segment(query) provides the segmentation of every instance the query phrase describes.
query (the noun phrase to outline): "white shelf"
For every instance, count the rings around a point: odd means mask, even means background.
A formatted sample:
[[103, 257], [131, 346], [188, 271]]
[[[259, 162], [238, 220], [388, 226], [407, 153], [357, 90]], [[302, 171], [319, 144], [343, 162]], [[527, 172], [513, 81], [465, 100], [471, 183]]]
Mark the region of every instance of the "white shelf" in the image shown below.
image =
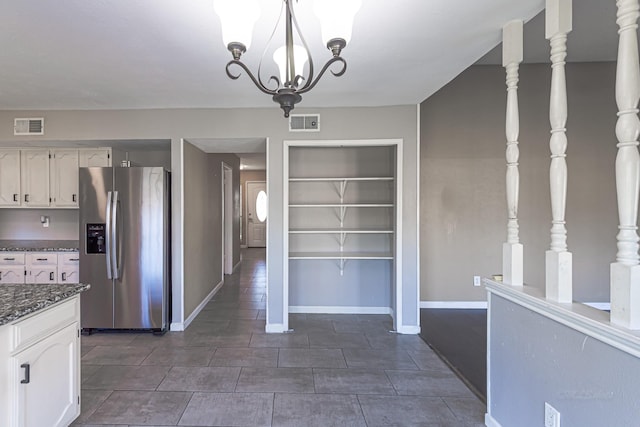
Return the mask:
[[289, 208], [343, 208], [367, 208], [390, 207], [394, 207], [394, 204], [390, 203], [379, 204], [375, 203], [339, 203], [317, 204], [308, 204], [289, 204]]
[[296, 229], [290, 229], [289, 232], [291, 234], [392, 234], [395, 232], [391, 229], [375, 228], [364, 229], [360, 228], [318, 228], [314, 229], [308, 228], [298, 228]]
[[289, 181], [292, 182], [329, 182], [352, 181], [392, 181], [395, 179], [392, 177], [322, 177], [320, 178], [290, 178]]
[[338, 260], [393, 260], [393, 254], [387, 253], [353, 252], [293, 252], [289, 254], [289, 259], [325, 260], [329, 259]]

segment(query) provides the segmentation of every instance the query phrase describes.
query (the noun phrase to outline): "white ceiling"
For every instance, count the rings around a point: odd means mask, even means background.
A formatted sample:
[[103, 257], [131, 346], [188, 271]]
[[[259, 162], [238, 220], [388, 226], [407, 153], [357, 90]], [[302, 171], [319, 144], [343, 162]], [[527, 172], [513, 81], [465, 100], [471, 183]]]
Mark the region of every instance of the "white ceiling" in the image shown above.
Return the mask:
[[[224, 67], [230, 56], [222, 44], [218, 19], [213, 11], [212, 0], [65, 0], [59, 1], [21, 0], [0, 2], [0, 109], [97, 109], [219, 107], [258, 107], [274, 105], [269, 96], [259, 93], [247, 77], [232, 82], [225, 74]], [[514, 18], [529, 19], [542, 9], [545, 0], [365, 0], [355, 19], [352, 41], [342, 53], [348, 63], [347, 73], [338, 79], [328, 74], [302, 101], [305, 107], [402, 105], [419, 103], [477, 60], [499, 42], [501, 25]], [[255, 70], [280, 9], [280, 0], [262, 0], [263, 13], [255, 30], [253, 44], [243, 59]], [[298, 19], [319, 69], [330, 54], [320, 41], [318, 21], [312, 13], [310, 0], [296, 2]], [[275, 40], [281, 45], [284, 36], [278, 33]]]

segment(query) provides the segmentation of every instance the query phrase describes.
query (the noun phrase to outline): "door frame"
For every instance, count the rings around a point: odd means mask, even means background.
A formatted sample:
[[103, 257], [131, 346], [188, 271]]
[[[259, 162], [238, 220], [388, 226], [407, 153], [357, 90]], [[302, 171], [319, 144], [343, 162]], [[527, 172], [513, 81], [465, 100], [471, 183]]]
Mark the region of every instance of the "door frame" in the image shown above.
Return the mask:
[[233, 169], [223, 161], [221, 164], [221, 178], [222, 204], [221, 202], [222, 215], [222, 279], [224, 279], [224, 274], [233, 274]]

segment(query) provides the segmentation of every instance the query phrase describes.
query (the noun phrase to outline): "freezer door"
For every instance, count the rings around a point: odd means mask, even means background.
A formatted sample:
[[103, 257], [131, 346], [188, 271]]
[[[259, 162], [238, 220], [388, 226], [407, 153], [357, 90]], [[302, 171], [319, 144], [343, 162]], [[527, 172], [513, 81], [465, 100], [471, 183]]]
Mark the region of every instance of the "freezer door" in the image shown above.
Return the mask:
[[113, 169], [107, 168], [92, 167], [79, 169], [79, 222], [80, 282], [90, 284], [91, 288], [85, 292], [81, 293], [81, 327], [86, 328], [113, 328], [113, 281], [107, 277], [107, 252], [109, 224], [107, 220], [109, 215], [108, 200], [112, 191], [113, 181]]
[[140, 328], [163, 329], [166, 325], [166, 296], [167, 277], [165, 268], [168, 243], [167, 227], [168, 221], [167, 178], [163, 168], [133, 167], [131, 168], [115, 168], [114, 211], [115, 240], [114, 301], [115, 313], [114, 322], [115, 328]]

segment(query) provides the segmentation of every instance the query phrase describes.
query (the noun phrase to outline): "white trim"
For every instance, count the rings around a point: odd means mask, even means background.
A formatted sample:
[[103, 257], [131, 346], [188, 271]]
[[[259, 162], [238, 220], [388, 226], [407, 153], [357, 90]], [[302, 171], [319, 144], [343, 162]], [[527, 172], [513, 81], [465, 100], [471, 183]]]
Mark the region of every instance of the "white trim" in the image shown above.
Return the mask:
[[[232, 274], [233, 270], [233, 182], [233, 168], [223, 161], [221, 163], [221, 194], [222, 224], [222, 273], [221, 280], [224, 280], [224, 274]], [[227, 183], [227, 177], [231, 178]], [[231, 212], [231, 216], [226, 214]], [[227, 261], [225, 263], [225, 254]]]
[[[403, 258], [403, 208], [404, 204], [403, 187], [403, 158], [404, 154], [403, 139], [395, 140], [396, 150], [396, 168], [395, 172], [396, 184], [396, 221], [395, 225], [396, 229], [395, 240], [395, 290], [396, 300], [394, 306], [394, 330], [399, 331], [405, 327], [404, 322], [403, 285], [404, 287], [403, 276], [403, 269], [404, 265]], [[416, 309], [419, 319], [419, 309], [417, 306]]]
[[443, 309], [487, 309], [487, 301], [420, 301], [420, 308]]
[[640, 357], [640, 331], [634, 331], [610, 324], [610, 314], [579, 303], [557, 303], [545, 299], [543, 290], [529, 286], [519, 287], [513, 287], [487, 279], [482, 279], [488, 291], [492, 293], [539, 314], [636, 357]]
[[289, 313], [303, 313], [326, 314], [387, 314], [391, 315], [393, 312], [390, 307], [370, 307], [348, 306], [289, 306]]
[[[416, 267], [416, 301], [420, 302], [421, 284], [420, 274], [421, 269], [420, 254], [420, 239], [421, 233], [420, 208], [421, 188], [420, 184], [421, 180], [421, 164], [420, 160], [421, 156], [421, 104], [417, 104], [416, 113], [417, 113], [416, 156], [416, 192], [417, 196], [416, 203], [416, 225], [417, 241], [415, 253], [416, 259], [415, 263]], [[417, 315], [416, 316], [418, 329], [420, 329], [421, 324], [420, 309], [420, 305], [419, 302], [416, 306]]]
[[[486, 327], [487, 335], [486, 341], [487, 345], [486, 358], [486, 404], [487, 412], [491, 411], [492, 396], [491, 381], [491, 346], [492, 342], [491, 340], [492, 336], [490, 327], [492, 314], [490, 309], [487, 309]], [[491, 302], [492, 294], [489, 292], [487, 292], [487, 297], [488, 307], [491, 307]], [[492, 417], [487, 413], [486, 415], [494, 421]], [[485, 416], [485, 423], [487, 423], [487, 420]], [[495, 425], [493, 424], [485, 424], [488, 425]]]
[[485, 416], [485, 426], [490, 427], [501, 427], [501, 425], [488, 413], [486, 413]]
[[187, 328], [190, 324], [204, 308], [209, 301], [213, 298], [223, 285], [224, 281], [220, 281], [208, 295], [204, 299], [194, 310], [188, 317], [185, 321], [183, 330]]
[[582, 304], [598, 309], [598, 310], [609, 311], [611, 310], [611, 303], [609, 302], [583, 302]]
[[288, 328], [286, 327], [282, 324], [273, 324], [267, 323], [265, 328], [265, 332], [268, 333], [283, 333], [288, 331]]
[[[184, 330], [183, 326], [184, 312], [184, 204], [184, 146], [185, 140], [181, 138], [176, 141], [178, 145], [178, 159], [173, 158], [173, 150], [174, 144], [172, 139], [172, 175], [177, 170], [177, 179], [175, 176], [171, 179], [172, 193], [172, 211], [177, 203], [178, 215], [172, 215], [172, 218], [176, 216], [179, 217], [179, 221], [172, 221], [172, 243], [171, 247], [172, 271], [172, 280], [171, 291], [173, 300], [171, 304], [172, 306], [172, 322], [170, 328], [173, 331], [179, 331]], [[174, 184], [178, 191], [173, 191]], [[175, 159], [177, 165], [173, 165]]]
[[282, 312], [283, 326], [284, 330], [288, 330], [289, 326], [288, 322], [290, 310], [289, 303], [289, 237], [288, 233], [289, 229], [289, 211], [288, 207], [289, 201], [289, 149], [290, 145], [288, 141], [283, 141], [283, 150], [282, 179], [283, 217], [283, 236], [282, 269], [283, 287], [282, 306], [283, 314]]
[[240, 266], [242, 262], [242, 260], [238, 261], [233, 267], [232, 270], [232, 274], [235, 273]]
[[[270, 302], [269, 298], [270, 290], [269, 274], [270, 256], [269, 246], [270, 240], [270, 228], [275, 221], [267, 221], [266, 234], [266, 246], [265, 250], [266, 254], [265, 264], [266, 272], [266, 299], [265, 310], [266, 314], [265, 325], [265, 332], [269, 333], [282, 332], [286, 330], [282, 324], [277, 324], [269, 323], [270, 317]], [[266, 158], [265, 181], [266, 193], [269, 194], [269, 183], [270, 143], [270, 138], [266, 137]], [[245, 185], [245, 218], [247, 213], [246, 204], [247, 197], [246, 186], [246, 182]], [[248, 244], [248, 236], [247, 229], [245, 226], [245, 233], [246, 235], [245, 240]], [[268, 198], [266, 203], [269, 203]]]
[[396, 331], [398, 334], [415, 335], [419, 334], [421, 332], [421, 328], [420, 326], [410, 325], [403, 325], [398, 329]]

